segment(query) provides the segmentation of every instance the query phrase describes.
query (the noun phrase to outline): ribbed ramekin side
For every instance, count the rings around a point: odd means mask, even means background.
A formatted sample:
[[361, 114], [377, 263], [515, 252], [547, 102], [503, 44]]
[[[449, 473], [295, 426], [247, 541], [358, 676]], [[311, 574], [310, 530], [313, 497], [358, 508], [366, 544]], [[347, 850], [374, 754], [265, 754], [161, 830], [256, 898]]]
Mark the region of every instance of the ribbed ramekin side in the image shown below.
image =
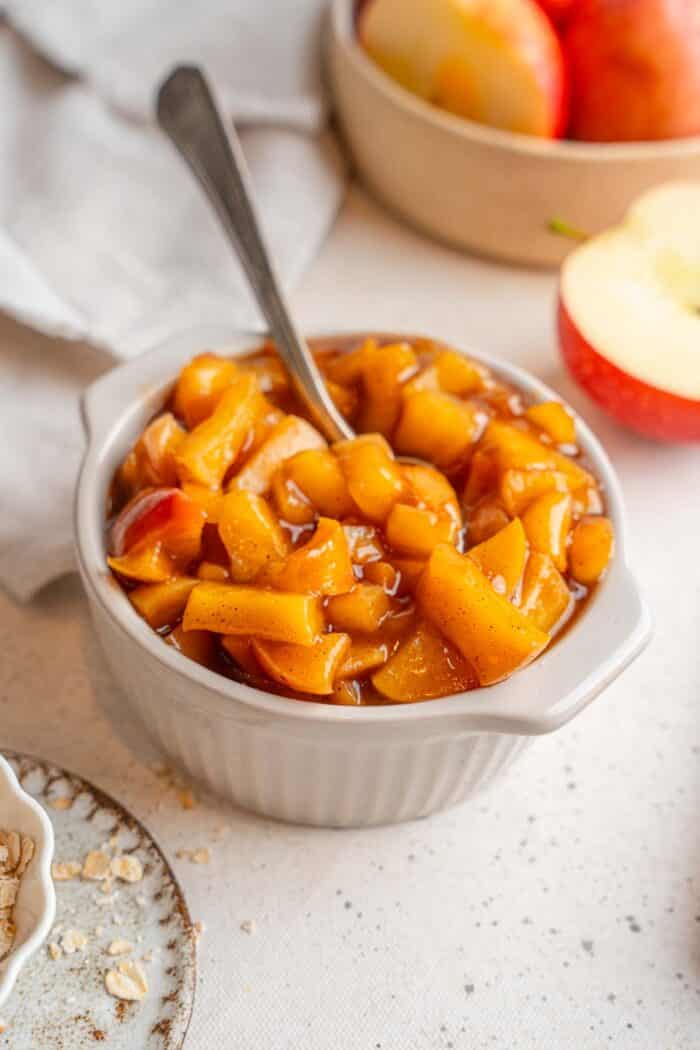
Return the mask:
[[243, 807], [283, 821], [321, 826], [352, 827], [400, 822], [421, 817], [457, 803], [484, 789], [513, 759], [529, 738], [496, 733], [457, 733], [437, 730], [408, 734], [394, 729], [379, 733], [370, 725], [362, 733], [334, 724], [310, 727], [248, 709], [231, 699], [231, 718], [207, 712], [207, 691], [185, 679], [168, 674], [126, 636], [98, 608], [93, 608], [95, 624], [105, 655], [134, 712], [167, 755], [213, 791]]

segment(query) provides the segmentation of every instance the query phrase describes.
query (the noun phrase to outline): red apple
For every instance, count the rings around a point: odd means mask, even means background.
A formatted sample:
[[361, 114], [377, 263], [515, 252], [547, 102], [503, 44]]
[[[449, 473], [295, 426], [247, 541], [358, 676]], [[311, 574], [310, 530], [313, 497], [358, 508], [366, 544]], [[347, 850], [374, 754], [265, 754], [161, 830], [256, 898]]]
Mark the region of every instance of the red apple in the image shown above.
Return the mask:
[[700, 134], [700, 4], [695, 0], [580, 0], [572, 6], [563, 41], [572, 81], [572, 116], [570, 132], [574, 138], [595, 141], [637, 141], [676, 138]]
[[556, 26], [562, 26], [570, 16], [578, 0], [537, 0], [540, 6]]
[[560, 136], [565, 126], [568, 95], [562, 50], [554, 29], [535, 0], [368, 0], [361, 10], [357, 27], [362, 45], [378, 65], [411, 92], [448, 111], [486, 125], [542, 137]]
[[119, 557], [138, 549], [160, 546], [177, 564], [184, 567], [195, 558], [200, 549], [202, 530], [206, 519], [203, 511], [198, 504], [179, 489], [165, 487], [146, 489], [137, 494], [122, 510], [112, 525], [110, 536], [111, 553]]
[[589, 240], [570, 254], [562, 267], [558, 318], [560, 347], [568, 367], [583, 389], [608, 413], [622, 423], [652, 438], [670, 441], [700, 441], [700, 183], [669, 183], [642, 196], [631, 208], [623, 225]]

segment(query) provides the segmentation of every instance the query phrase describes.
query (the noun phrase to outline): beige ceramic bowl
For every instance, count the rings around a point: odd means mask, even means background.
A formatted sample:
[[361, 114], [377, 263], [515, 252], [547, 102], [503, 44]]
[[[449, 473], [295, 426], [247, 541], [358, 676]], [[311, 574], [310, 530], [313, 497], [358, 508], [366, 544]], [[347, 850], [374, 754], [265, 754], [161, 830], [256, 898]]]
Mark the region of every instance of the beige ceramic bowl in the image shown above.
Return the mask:
[[661, 143], [598, 144], [543, 140], [488, 128], [441, 111], [397, 85], [364, 52], [357, 41], [354, 23], [355, 0], [334, 0], [329, 37], [329, 66], [336, 107], [344, 136], [360, 174], [379, 198], [413, 224], [438, 238], [480, 253], [524, 264], [557, 265], [572, 243], [548, 231], [548, 222], [554, 216], [592, 234], [618, 222], [632, 200], [651, 186], [673, 178], [700, 178], [700, 137]]

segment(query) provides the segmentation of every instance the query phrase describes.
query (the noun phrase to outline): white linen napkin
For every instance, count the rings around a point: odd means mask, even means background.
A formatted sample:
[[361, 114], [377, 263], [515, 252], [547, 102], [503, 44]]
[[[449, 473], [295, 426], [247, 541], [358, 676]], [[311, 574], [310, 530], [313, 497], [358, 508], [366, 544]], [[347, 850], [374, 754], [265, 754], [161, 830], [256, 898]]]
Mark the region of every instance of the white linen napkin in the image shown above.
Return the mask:
[[[238, 122], [266, 232], [284, 282], [291, 285], [312, 258], [335, 216], [343, 191], [343, 167], [334, 142], [326, 130], [318, 51], [322, 0], [200, 0], [194, 5], [165, 0], [7, 0], [4, 10], [9, 23], [0, 33], [0, 309], [47, 334], [88, 343], [116, 357], [132, 356], [177, 330], [199, 323], [253, 323], [258, 316], [238, 267], [188, 170], [152, 123], [154, 89], [177, 61], [198, 62], [205, 68], [228, 115]], [[79, 444], [75, 411], [55, 413], [57, 399], [73, 401], [87, 366], [64, 354], [60, 382], [51, 382], [51, 368], [39, 383], [36, 363], [25, 354], [0, 354], [0, 479], [0, 581], [22, 600], [71, 564], [70, 496]], [[51, 512], [47, 515], [41, 493], [51, 494]], [[65, 461], [54, 452], [65, 444]]]

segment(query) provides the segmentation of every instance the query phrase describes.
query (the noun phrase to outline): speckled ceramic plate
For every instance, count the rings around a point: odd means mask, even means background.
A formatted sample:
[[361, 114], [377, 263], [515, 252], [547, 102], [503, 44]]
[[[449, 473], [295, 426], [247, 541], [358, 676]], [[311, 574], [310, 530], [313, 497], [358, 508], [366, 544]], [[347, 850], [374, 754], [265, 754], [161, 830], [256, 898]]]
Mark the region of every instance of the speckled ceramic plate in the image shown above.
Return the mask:
[[[113, 1050], [178, 1050], [183, 1045], [193, 1006], [196, 973], [195, 934], [182, 892], [166, 859], [145, 828], [118, 803], [81, 778], [31, 757], [5, 753], [25, 790], [45, 806], [55, 829], [55, 861], [82, 862], [90, 851], [101, 850], [110, 855], [131, 855], [141, 862], [144, 877], [132, 883], [115, 879], [112, 884], [78, 878], [56, 882], [57, 900], [56, 921], [47, 943], [61, 945], [67, 931], [77, 931], [86, 937], [85, 947], [53, 959], [48, 947], [41, 949], [22, 971], [13, 993], [1, 1011], [6, 1030], [0, 1041], [3, 1050], [83, 1050], [103, 1043]], [[105, 974], [127, 959], [139, 960], [147, 976], [148, 992], [142, 1001], [119, 1000], [106, 993]], [[107, 949], [116, 940], [131, 942], [132, 952], [112, 958]]]

